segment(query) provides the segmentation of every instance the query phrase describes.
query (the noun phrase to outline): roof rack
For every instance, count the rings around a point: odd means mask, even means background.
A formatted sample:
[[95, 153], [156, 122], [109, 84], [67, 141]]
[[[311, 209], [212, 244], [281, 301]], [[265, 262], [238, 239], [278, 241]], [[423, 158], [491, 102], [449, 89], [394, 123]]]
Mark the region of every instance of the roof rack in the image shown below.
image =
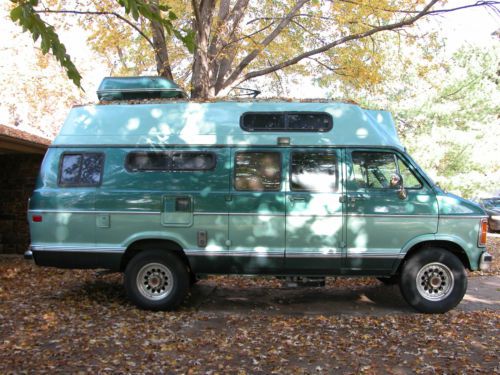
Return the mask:
[[134, 77], [106, 77], [102, 80], [97, 92], [98, 100], [103, 101], [131, 100], [142, 99], [185, 98], [189, 97], [176, 83], [164, 77], [146, 76], [136, 76]]

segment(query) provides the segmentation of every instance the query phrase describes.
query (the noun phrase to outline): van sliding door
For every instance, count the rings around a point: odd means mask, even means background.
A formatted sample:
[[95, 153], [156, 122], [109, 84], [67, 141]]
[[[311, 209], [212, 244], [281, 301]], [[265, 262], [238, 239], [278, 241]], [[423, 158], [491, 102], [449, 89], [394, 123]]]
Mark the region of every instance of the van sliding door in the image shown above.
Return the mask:
[[331, 274], [340, 273], [342, 258], [343, 206], [341, 199], [342, 195], [340, 149], [309, 149], [294, 149], [290, 150], [288, 166], [289, 170], [288, 187], [286, 194], [286, 267], [288, 273]]

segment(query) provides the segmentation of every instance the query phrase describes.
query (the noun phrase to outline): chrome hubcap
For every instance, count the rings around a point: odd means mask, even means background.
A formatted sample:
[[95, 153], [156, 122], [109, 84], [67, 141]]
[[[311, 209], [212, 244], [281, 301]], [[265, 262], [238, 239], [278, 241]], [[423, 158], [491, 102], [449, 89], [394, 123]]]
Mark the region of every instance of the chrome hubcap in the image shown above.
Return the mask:
[[417, 289], [421, 296], [428, 300], [435, 301], [440, 301], [445, 299], [452, 292], [454, 284], [454, 279], [453, 274], [447, 266], [439, 262], [435, 262], [426, 265], [420, 269], [417, 275], [416, 280]]
[[149, 263], [141, 268], [137, 274], [136, 283], [138, 289], [141, 294], [148, 299], [153, 300], [158, 300], [166, 297], [172, 291], [173, 285], [173, 279], [172, 274], [168, 267], [160, 263]]

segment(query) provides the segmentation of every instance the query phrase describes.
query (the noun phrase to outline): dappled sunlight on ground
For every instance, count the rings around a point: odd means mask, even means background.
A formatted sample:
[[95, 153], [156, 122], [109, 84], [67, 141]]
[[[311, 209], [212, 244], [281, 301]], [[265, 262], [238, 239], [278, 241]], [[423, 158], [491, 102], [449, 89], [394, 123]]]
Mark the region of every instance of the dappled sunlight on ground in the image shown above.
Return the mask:
[[[213, 276], [199, 281], [192, 294], [177, 313], [139, 311], [125, 299], [121, 274], [98, 274], [94, 271], [66, 270], [39, 267], [18, 257], [0, 257], [0, 373], [19, 372], [44, 372], [141, 373], [146, 372], [197, 373], [394, 373], [495, 373], [498, 369], [500, 313], [495, 309], [464, 311], [460, 307], [442, 315], [425, 315], [416, 313], [402, 301], [397, 287], [388, 287], [373, 278], [327, 279], [326, 288], [285, 288], [280, 280], [271, 277]], [[334, 313], [338, 307], [347, 305], [350, 310], [346, 313]], [[463, 304], [474, 298], [467, 295]]]

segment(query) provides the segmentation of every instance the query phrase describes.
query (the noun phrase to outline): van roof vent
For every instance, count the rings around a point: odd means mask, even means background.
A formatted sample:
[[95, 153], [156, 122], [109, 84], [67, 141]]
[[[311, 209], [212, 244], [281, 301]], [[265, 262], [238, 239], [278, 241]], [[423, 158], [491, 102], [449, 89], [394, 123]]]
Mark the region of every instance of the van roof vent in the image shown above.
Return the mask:
[[187, 94], [174, 82], [163, 77], [145, 76], [140, 76], [136, 77], [105, 77], [102, 81], [97, 91], [97, 96], [100, 101], [110, 101], [148, 99], [179, 98], [187, 98]]

